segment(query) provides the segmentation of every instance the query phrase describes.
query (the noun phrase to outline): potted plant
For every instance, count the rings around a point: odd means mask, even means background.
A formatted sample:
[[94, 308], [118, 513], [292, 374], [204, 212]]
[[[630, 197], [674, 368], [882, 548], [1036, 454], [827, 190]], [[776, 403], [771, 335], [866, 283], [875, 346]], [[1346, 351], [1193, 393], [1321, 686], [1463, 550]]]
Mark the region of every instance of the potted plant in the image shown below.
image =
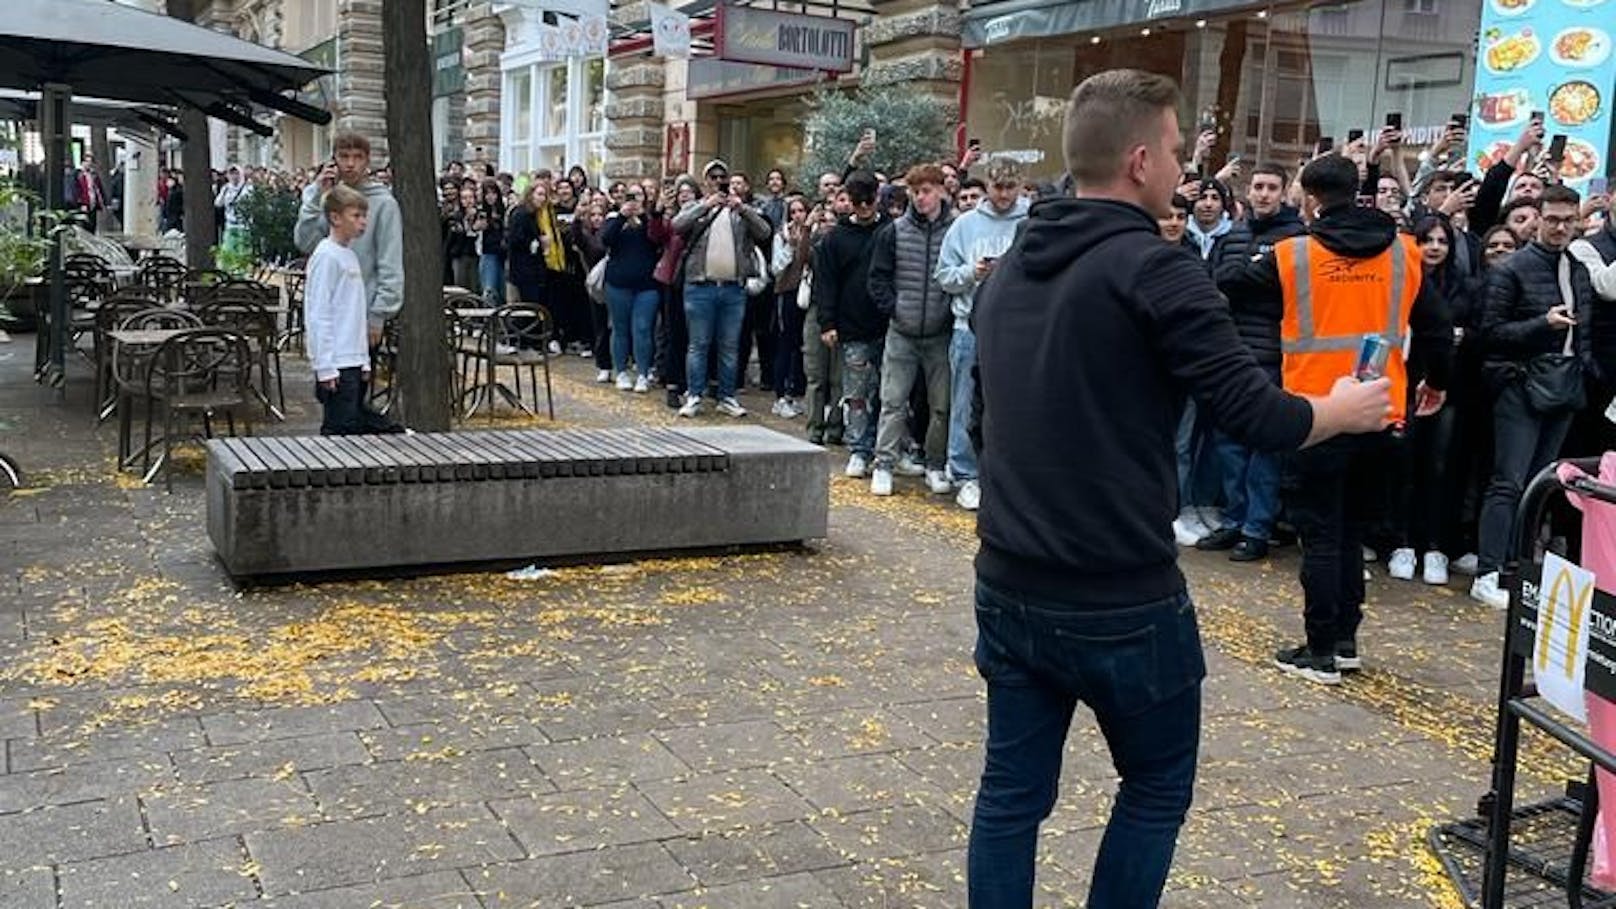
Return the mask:
[[[28, 285], [27, 280], [42, 275], [50, 250], [49, 230], [28, 230], [29, 212], [38, 199], [14, 181], [0, 179], [0, 326], [13, 330], [31, 330], [37, 310], [41, 285]], [[41, 213], [39, 217], [44, 222], [46, 213]]]

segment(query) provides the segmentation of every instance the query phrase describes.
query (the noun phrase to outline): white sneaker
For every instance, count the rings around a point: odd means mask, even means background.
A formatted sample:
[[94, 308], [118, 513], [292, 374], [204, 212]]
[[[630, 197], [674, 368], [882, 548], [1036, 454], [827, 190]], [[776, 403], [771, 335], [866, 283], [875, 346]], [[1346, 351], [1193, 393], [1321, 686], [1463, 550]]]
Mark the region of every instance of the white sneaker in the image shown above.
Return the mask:
[[615, 383], [617, 389], [621, 391], [630, 391], [633, 387], [634, 383], [630, 373], [625, 370], [617, 373]]
[[563, 349], [559, 341], [553, 340], [548, 343], [549, 351], [552, 355], [560, 355]]
[[1424, 558], [1422, 579], [1425, 584], [1436, 586], [1446, 586], [1449, 582], [1449, 562], [1446, 555], [1440, 552], [1433, 551], [1425, 554]]
[[700, 413], [702, 405], [702, 398], [698, 395], [687, 395], [685, 402], [678, 410], [678, 416], [687, 418], [694, 417]]
[[1199, 529], [1189, 518], [1181, 517], [1173, 521], [1173, 530], [1176, 543], [1182, 547], [1194, 547], [1206, 534], [1202, 532], [1204, 528]]
[[733, 397], [727, 397], [720, 400], [717, 405], [718, 412], [727, 416], [734, 418], [738, 418], [745, 417], [748, 413], [744, 407]]
[[850, 456], [844, 472], [845, 476], [852, 478], [865, 478], [868, 474], [869, 466], [867, 456], [853, 452]]
[[927, 472], [925, 467], [908, 456], [902, 456], [893, 467], [892, 472], [900, 476], [913, 477], [924, 476]]
[[980, 487], [977, 480], [968, 480], [962, 484], [956, 497], [956, 503], [963, 509], [970, 511], [977, 511], [980, 505]]
[[578, 356], [584, 359], [588, 359], [592, 358], [594, 354], [592, 349], [587, 347], [581, 347], [578, 351]]
[[601, 370], [597, 372], [595, 380], [597, 383], [604, 384], [611, 383], [613, 378], [611, 370]]
[[650, 383], [645, 375], [640, 375], [633, 384], [632, 391], [637, 394], [647, 394], [650, 388]]
[[1452, 572], [1468, 576], [1475, 576], [1479, 569], [1479, 556], [1475, 553], [1467, 553], [1451, 563]]
[[926, 477], [927, 486], [931, 493], [938, 495], [945, 495], [953, 492], [953, 487], [947, 476], [946, 472], [941, 470], [926, 470]]
[[13, 338], [4, 330], [0, 330], [0, 343], [11, 343]]
[[878, 496], [891, 496], [893, 491], [893, 474], [891, 470], [877, 467], [874, 472], [871, 481], [871, 494]]
[[789, 398], [785, 399], [785, 412], [784, 416], [788, 419], [796, 419], [802, 417], [806, 412], [803, 406], [794, 399]]
[[1407, 581], [1412, 580], [1416, 571], [1417, 558], [1413, 548], [1398, 548], [1393, 552], [1388, 565], [1388, 573], [1392, 579]]
[[1367, 546], [1362, 546], [1362, 557], [1364, 562], [1371, 563], [1378, 561], [1378, 553], [1373, 549]]
[[494, 350], [497, 357], [509, 357], [514, 356], [517, 352], [517, 348], [511, 345], [506, 344], [496, 343]]
[[1507, 609], [1509, 605], [1509, 596], [1507, 591], [1500, 588], [1499, 583], [1500, 575], [1496, 572], [1492, 572], [1476, 577], [1470, 589], [1470, 597], [1495, 609], [1502, 610]]

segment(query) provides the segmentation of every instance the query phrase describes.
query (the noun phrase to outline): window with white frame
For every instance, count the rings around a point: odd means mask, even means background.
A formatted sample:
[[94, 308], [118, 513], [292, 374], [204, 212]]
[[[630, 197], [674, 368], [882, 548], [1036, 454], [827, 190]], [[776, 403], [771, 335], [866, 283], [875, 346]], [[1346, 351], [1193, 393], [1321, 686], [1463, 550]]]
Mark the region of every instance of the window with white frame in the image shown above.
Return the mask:
[[537, 62], [505, 69], [503, 107], [505, 114], [501, 159], [503, 168], [514, 172], [544, 168], [560, 172], [576, 164], [584, 166], [598, 182], [604, 159], [605, 60], [596, 58]]

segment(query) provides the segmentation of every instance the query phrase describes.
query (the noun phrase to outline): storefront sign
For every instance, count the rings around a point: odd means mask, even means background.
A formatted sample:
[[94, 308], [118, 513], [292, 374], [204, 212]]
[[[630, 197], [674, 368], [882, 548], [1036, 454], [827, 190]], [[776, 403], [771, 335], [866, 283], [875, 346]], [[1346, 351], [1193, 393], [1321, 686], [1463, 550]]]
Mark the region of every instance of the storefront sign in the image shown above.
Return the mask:
[[1543, 112], [1547, 134], [1567, 136], [1561, 179], [1573, 188], [1583, 190], [1590, 179], [1608, 172], [1613, 96], [1616, 91], [1616, 54], [1612, 54], [1612, 18], [1588, 0], [1485, 0], [1477, 53], [1475, 96], [1467, 161], [1484, 170], [1498, 160], [1514, 142], [1535, 111]]
[[717, 25], [715, 31], [715, 56], [723, 60], [771, 66], [839, 73], [851, 71], [853, 64], [855, 23], [849, 20], [774, 11], [720, 3], [717, 8]]
[[1512, 614], [1521, 625], [1514, 642], [1515, 653], [1531, 661], [1538, 679], [1553, 675], [1606, 699], [1616, 699], [1616, 598], [1598, 588], [1591, 575], [1552, 554], [1545, 561], [1540, 575], [1522, 578], [1521, 608]]
[[1098, 31], [1150, 22], [1162, 18], [1218, 15], [1267, 6], [1263, 0], [1069, 0], [1051, 3], [1046, 0], [974, 0], [965, 14], [962, 30], [963, 43], [968, 49], [1018, 39], [1055, 36], [1080, 32]]
[[812, 85], [825, 77], [821, 71], [739, 63], [707, 57], [696, 57], [689, 61], [686, 95], [689, 100], [706, 99], [738, 94], [764, 89]]
[[464, 89], [465, 71], [462, 58], [464, 45], [462, 28], [452, 27], [433, 35], [433, 98], [460, 93]]

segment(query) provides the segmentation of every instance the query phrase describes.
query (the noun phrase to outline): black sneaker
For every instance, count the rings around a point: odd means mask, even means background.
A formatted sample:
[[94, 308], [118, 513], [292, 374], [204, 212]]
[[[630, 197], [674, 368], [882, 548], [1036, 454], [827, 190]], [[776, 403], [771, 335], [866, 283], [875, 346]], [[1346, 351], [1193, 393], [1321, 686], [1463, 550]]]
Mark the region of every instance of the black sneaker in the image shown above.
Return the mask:
[[1266, 558], [1269, 553], [1269, 545], [1266, 541], [1245, 537], [1234, 547], [1229, 556], [1230, 561], [1238, 563], [1246, 563], [1260, 561]]
[[666, 390], [666, 407], [676, 410], [683, 406], [683, 395], [674, 387], [669, 386]]
[[844, 432], [832, 430], [827, 432], [825, 436], [824, 444], [830, 446], [844, 446]]
[[815, 430], [807, 434], [807, 441], [816, 445], [824, 445], [825, 441], [825, 435], [823, 431]]
[[1196, 549], [1204, 551], [1225, 551], [1235, 548], [1243, 538], [1239, 529], [1231, 527], [1215, 530], [1195, 544]]
[[1354, 673], [1362, 670], [1362, 661], [1359, 655], [1355, 641], [1348, 641], [1337, 642], [1335, 653], [1335, 661], [1338, 669], [1344, 673]]
[[1275, 654], [1274, 664], [1283, 671], [1320, 684], [1337, 685], [1341, 683], [1342, 678], [1334, 655], [1320, 656], [1312, 653], [1306, 645], [1290, 649], [1282, 649]]

